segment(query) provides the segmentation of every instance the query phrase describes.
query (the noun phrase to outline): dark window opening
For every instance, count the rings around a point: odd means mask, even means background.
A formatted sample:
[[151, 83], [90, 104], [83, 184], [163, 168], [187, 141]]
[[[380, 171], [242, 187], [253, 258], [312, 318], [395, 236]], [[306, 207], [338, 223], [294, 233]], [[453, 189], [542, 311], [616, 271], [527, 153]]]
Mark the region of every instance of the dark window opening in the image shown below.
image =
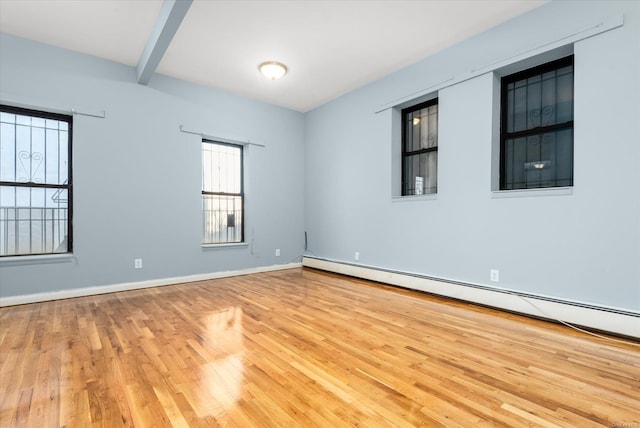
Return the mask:
[[501, 113], [500, 180], [500, 190], [507, 190], [573, 186], [573, 104], [574, 96], [573, 79], [574, 75], [573, 56], [570, 56], [502, 78]]
[[244, 242], [244, 204], [243, 181], [243, 146], [204, 140], [202, 144], [202, 182], [203, 244], [213, 244], [236, 243]]
[[72, 116], [1, 105], [0, 110], [0, 256], [13, 256], [70, 253], [72, 249], [73, 238], [72, 229]]
[[417, 195], [437, 193], [438, 120], [438, 98], [402, 110], [402, 195]]

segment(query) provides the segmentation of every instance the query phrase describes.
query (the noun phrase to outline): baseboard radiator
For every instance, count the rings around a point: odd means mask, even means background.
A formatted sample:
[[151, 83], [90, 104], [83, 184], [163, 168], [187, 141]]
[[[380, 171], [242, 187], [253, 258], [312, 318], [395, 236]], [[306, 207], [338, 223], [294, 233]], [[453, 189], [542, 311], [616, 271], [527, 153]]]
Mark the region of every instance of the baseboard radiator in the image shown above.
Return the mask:
[[559, 321], [578, 326], [632, 338], [640, 339], [640, 312], [564, 300], [551, 297], [523, 293], [500, 288], [441, 279], [410, 273], [396, 271], [309, 256], [305, 256], [302, 260], [303, 266], [425, 292], [483, 305], [499, 309], [554, 321]]

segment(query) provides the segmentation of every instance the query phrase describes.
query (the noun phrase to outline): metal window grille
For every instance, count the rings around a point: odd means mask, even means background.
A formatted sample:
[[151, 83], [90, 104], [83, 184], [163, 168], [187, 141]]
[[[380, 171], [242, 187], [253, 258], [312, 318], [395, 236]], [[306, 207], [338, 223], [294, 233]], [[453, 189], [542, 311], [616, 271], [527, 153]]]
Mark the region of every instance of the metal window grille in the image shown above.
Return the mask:
[[504, 77], [502, 80], [501, 113], [500, 182], [501, 190], [573, 186], [573, 101], [574, 97], [573, 80], [574, 71], [572, 55], [552, 62]]
[[66, 253], [72, 251], [72, 168], [71, 164], [72, 120], [70, 116], [1, 105], [0, 110], [0, 256], [17, 256], [43, 254]]
[[438, 98], [402, 110], [402, 117], [403, 128], [402, 137], [402, 195], [416, 195], [437, 193], [437, 165], [438, 143]]
[[243, 150], [242, 146], [206, 140], [202, 141], [202, 182], [203, 244], [219, 244], [244, 242], [244, 204], [243, 181]]

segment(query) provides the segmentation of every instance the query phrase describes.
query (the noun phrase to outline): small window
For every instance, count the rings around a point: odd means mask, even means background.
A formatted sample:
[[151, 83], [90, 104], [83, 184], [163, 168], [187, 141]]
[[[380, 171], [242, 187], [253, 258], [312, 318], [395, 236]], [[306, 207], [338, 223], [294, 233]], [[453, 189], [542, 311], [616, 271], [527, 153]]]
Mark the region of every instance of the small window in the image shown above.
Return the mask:
[[433, 194], [437, 193], [437, 166], [438, 144], [438, 98], [402, 110], [402, 122], [403, 126], [402, 143], [402, 195], [412, 195]]
[[500, 190], [508, 190], [573, 186], [573, 101], [574, 97], [573, 80], [573, 55], [549, 63], [504, 77], [501, 82], [501, 105]]
[[72, 174], [71, 163], [72, 117], [70, 116], [12, 107], [1, 105], [0, 110], [0, 256], [14, 256], [67, 253], [72, 252]]
[[244, 204], [243, 181], [243, 146], [206, 140], [202, 141], [202, 180], [203, 244], [220, 244], [244, 242]]

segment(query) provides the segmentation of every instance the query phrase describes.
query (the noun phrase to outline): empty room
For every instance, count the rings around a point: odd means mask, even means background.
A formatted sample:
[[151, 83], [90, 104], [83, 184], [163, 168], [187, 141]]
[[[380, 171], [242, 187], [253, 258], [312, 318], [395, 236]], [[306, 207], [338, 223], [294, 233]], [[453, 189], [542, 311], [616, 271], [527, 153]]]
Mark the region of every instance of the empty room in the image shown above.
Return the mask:
[[506, 0], [351, 1], [81, 0], [0, 0], [0, 427], [640, 427], [640, 1]]

